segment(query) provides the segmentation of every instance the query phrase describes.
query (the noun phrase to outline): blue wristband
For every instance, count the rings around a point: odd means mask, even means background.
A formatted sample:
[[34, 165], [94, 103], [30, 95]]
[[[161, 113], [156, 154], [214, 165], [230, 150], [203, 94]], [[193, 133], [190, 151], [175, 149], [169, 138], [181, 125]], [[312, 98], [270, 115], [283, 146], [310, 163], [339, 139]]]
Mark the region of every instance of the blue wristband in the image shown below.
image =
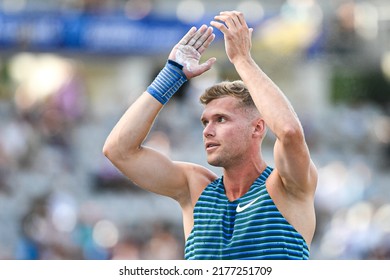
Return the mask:
[[147, 88], [147, 92], [155, 98], [162, 104], [166, 104], [173, 95], [181, 86], [183, 84], [187, 81], [187, 78], [182, 70], [183, 66], [171, 60], [168, 60], [164, 68], [160, 72], [149, 87]]

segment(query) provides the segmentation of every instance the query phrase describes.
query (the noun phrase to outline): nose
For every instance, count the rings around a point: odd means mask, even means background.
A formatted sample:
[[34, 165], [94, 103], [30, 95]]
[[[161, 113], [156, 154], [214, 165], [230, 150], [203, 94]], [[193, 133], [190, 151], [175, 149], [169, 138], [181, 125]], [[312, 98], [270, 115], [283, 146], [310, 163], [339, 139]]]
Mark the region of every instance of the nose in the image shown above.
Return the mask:
[[214, 129], [210, 123], [206, 125], [203, 130], [203, 137], [206, 138], [215, 136], [215, 133]]

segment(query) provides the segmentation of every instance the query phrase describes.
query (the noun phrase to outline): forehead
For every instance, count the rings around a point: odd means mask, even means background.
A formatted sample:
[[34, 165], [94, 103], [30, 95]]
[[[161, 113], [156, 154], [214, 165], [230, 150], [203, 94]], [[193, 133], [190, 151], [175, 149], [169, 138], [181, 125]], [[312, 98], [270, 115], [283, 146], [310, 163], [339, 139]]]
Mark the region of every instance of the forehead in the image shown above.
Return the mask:
[[203, 113], [201, 118], [206, 118], [213, 115], [218, 114], [233, 114], [238, 112], [240, 107], [239, 104], [240, 101], [236, 98], [230, 96], [226, 96], [224, 97], [218, 98], [211, 101], [209, 103], [205, 105]]

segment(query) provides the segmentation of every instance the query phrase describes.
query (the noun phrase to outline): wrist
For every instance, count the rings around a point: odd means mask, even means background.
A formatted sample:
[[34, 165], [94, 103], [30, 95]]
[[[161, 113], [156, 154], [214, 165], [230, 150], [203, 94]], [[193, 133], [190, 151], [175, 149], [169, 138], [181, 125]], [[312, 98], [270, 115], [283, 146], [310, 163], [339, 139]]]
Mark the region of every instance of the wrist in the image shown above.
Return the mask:
[[149, 87], [147, 88], [147, 92], [150, 94], [162, 104], [166, 104], [173, 95], [181, 86], [183, 84], [187, 81], [187, 78], [183, 71], [183, 66], [176, 62], [172, 60], [168, 60], [164, 68], [160, 72]]
[[255, 63], [252, 57], [250, 55], [248, 56], [237, 56], [232, 59], [231, 60], [232, 64], [236, 66], [247, 65], [253, 65]]

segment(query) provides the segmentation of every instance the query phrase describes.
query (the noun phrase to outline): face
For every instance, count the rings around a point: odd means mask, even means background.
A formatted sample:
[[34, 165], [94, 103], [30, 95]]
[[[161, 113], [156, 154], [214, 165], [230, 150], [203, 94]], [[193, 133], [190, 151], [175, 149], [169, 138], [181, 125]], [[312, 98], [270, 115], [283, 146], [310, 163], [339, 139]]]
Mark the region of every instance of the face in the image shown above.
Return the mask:
[[228, 96], [213, 100], [207, 104], [201, 117], [201, 121], [204, 127], [203, 138], [207, 155], [207, 160], [209, 164], [225, 168], [238, 163], [246, 159], [249, 153], [253, 152], [252, 148], [253, 142], [253, 132], [255, 128], [254, 121], [250, 118], [248, 113], [242, 108], [238, 107], [238, 99]]

